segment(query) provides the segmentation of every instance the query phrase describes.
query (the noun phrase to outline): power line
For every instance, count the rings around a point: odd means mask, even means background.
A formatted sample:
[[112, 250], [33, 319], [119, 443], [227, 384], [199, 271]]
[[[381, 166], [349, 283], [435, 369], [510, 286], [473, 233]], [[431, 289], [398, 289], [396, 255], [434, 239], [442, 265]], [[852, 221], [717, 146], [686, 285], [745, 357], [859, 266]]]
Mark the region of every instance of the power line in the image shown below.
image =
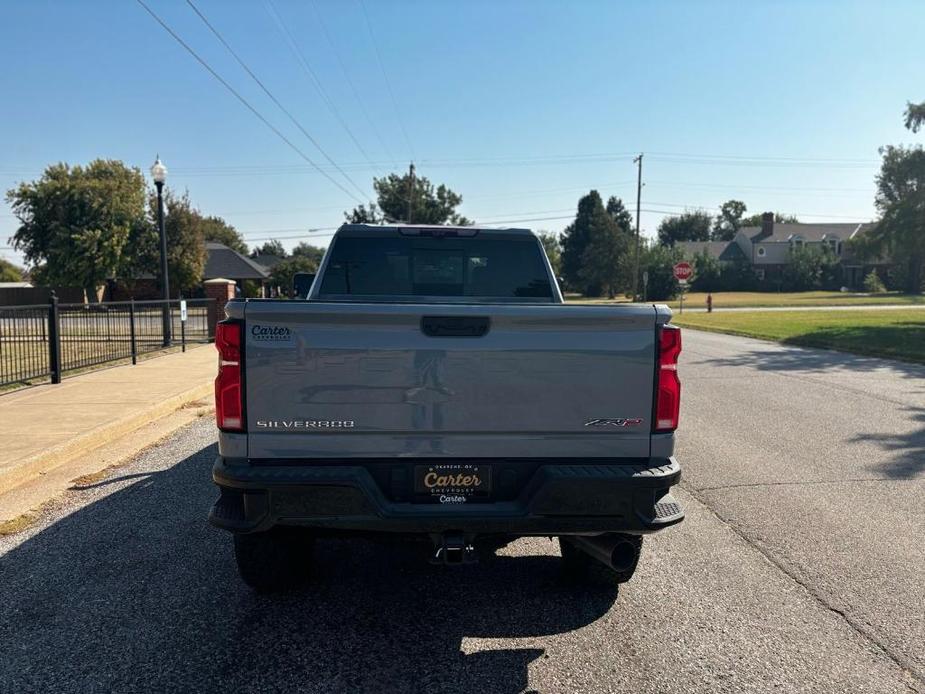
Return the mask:
[[336, 43], [332, 39], [315, 0], [311, 0], [311, 5], [326, 40], [354, 97], [358, 104], [361, 112], [382, 149], [390, 161], [393, 168], [397, 168], [397, 162], [381, 135], [374, 121], [370, 116], [365, 104], [365, 100], [360, 95], [346, 68]]
[[394, 92], [385, 70], [384, 65], [366, 8], [363, 0], [358, 0], [378, 63], [381, 72], [396, 115], [399, 126], [412, 158], [416, 158], [413, 146], [404, 125]]
[[842, 193], [851, 193], [855, 192], [872, 193], [872, 189], [862, 188], [843, 188], [796, 186], [769, 186], [734, 184], [718, 183], [684, 182], [657, 180], [650, 179], [646, 182], [651, 185], [662, 185], [684, 187], [707, 188], [713, 188], [725, 190], [734, 189], [765, 191], [827, 192]]
[[209, 21], [194, 3], [190, 0], [186, 0], [188, 4], [197, 15], [240, 65], [265, 93], [326, 159], [344, 178], [352, 186], [359, 192], [361, 196], [366, 197], [366, 194], [328, 154], [318, 142], [288, 110], [281, 103], [232, 48], [222, 35]]
[[142, 0], [136, 0], [158, 23], [217, 80], [261, 121], [302, 158], [345, 194], [358, 203], [363, 204], [363, 201], [352, 193], [327, 173], [268, 120], [225, 80], [177, 34]]
[[738, 155], [704, 154], [669, 152], [652, 152], [647, 154], [659, 156], [737, 160], [752, 160], [786, 162], [818, 162], [841, 163], [879, 163], [879, 160], [871, 160], [860, 158], [808, 157], [787, 157], [756, 155]]
[[288, 44], [304, 73], [309, 76], [329, 111], [340, 124], [365, 160], [375, 168], [374, 164], [351, 130], [322, 85], [320, 80], [295, 42], [290, 32], [273, 4], [272, 0], [266, 0], [267, 9], [286, 39]]
[[[496, 226], [508, 224], [534, 222], [571, 220], [575, 218], [575, 212], [571, 212], [572, 208], [561, 210], [554, 210], [526, 212], [480, 217], [476, 224], [480, 226]], [[268, 229], [243, 231], [239, 232], [250, 242], [273, 240], [288, 240], [313, 237], [323, 237], [332, 235], [339, 227], [327, 226], [328, 227]], [[683, 213], [676, 210], [660, 209], [656, 207], [642, 207], [641, 212], [671, 216], [679, 216]], [[828, 215], [793, 212], [792, 214], [805, 217], [849, 218], [856, 222], [860, 215], [850, 217], [843, 215]], [[652, 205], [682, 207], [688, 209], [719, 209], [711, 206], [682, 205], [673, 203], [657, 203], [653, 202]], [[535, 216], [547, 212], [557, 212], [570, 210], [571, 214], [543, 216]], [[257, 238], [252, 237], [257, 234], [267, 235]], [[508, 217], [503, 219], [497, 219], [493, 217]]]

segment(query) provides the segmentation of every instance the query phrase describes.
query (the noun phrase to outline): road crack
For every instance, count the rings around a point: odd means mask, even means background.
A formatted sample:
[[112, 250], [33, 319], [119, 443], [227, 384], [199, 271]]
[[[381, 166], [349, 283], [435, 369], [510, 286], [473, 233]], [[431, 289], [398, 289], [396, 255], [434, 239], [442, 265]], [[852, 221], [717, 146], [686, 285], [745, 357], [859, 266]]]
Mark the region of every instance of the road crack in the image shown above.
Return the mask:
[[888, 482], [892, 483], [915, 480], [912, 478], [900, 479], [876, 477], [874, 478], [847, 478], [835, 480], [799, 481], [785, 481], [763, 482], [745, 483], [695, 488], [684, 485], [687, 490], [693, 493], [695, 491], [700, 493], [725, 490], [755, 488], [764, 487], [787, 486], [805, 486], [828, 485], [847, 483]]
[[[875, 650], [881, 653], [898, 667], [912, 682], [905, 682], [908, 691], [921, 693], [925, 691], [925, 673], [920, 673], [916, 664], [900, 654], [893, 652], [888, 646], [881, 642], [875, 632], [853, 618], [842, 609], [830, 603], [825, 595], [799, 576], [796, 571], [788, 566], [769, 550], [763, 547], [751, 538], [730, 519], [711, 506], [700, 493], [709, 489], [699, 490], [682, 483], [681, 487], [689, 493], [714, 516], [747, 544], [761, 554], [767, 561], [800, 587], [817, 603], [826, 610], [836, 616], [863, 640]], [[754, 485], [732, 485], [732, 487], [769, 486], [756, 484]], [[724, 489], [724, 487], [716, 487], [712, 489]]]

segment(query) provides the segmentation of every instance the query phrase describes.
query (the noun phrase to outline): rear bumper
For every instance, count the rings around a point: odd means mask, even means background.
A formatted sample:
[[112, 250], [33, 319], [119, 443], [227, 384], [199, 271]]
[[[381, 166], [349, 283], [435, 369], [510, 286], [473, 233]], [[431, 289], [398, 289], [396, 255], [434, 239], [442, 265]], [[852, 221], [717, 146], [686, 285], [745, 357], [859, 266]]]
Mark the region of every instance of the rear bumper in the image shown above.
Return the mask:
[[233, 532], [244, 533], [265, 530], [275, 525], [298, 525], [322, 530], [363, 532], [501, 534], [517, 536], [602, 533], [607, 532], [650, 533], [682, 521], [684, 513], [669, 491], [680, 480], [681, 468], [674, 458], [652, 459], [631, 464], [605, 464], [595, 460], [539, 465], [516, 498], [499, 502], [444, 505], [392, 501], [365, 467], [341, 464], [263, 465], [229, 465], [220, 456], [213, 466], [213, 479], [222, 491], [209, 516], [211, 524]]

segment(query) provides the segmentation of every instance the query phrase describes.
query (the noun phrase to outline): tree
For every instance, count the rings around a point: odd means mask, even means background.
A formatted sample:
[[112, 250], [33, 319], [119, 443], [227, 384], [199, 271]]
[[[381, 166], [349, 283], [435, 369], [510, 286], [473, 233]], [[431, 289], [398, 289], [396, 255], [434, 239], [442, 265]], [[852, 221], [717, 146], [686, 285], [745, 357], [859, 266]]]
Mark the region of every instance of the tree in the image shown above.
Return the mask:
[[648, 281], [645, 288], [647, 300], [659, 301], [672, 299], [679, 293], [680, 287], [673, 274], [673, 266], [683, 258], [681, 251], [677, 248], [656, 244], [649, 246], [648, 243], [641, 254], [640, 263], [641, 271], [648, 273]]
[[905, 127], [914, 133], [917, 133], [922, 125], [925, 124], [925, 102], [914, 104], [908, 101], [905, 116]]
[[345, 218], [348, 223], [355, 224], [382, 224], [385, 220], [384, 216], [380, 214], [376, 204], [370, 202], [369, 206], [362, 204], [356, 207], [350, 212], [345, 212]]
[[712, 240], [723, 241], [731, 241], [735, 236], [738, 230], [742, 225], [742, 218], [747, 210], [746, 204], [741, 201], [732, 199], [727, 201], [721, 205], [719, 215], [716, 216], [711, 236]]
[[606, 223], [593, 227], [589, 239], [582, 256], [582, 264], [578, 274], [587, 286], [601, 287], [606, 291], [608, 298], [613, 299], [618, 291], [628, 287], [626, 258], [630, 242], [628, 234], [621, 229], [609, 215]]
[[607, 286], [612, 278], [603, 266], [588, 270], [585, 266], [590, 256], [585, 252], [594, 239], [600, 250], [606, 250], [609, 254], [613, 249], [607, 248], [607, 238], [621, 233], [620, 228], [605, 208], [597, 190], [593, 190], [579, 200], [575, 221], [563, 231], [561, 239], [561, 270], [565, 279], [571, 287], [578, 289], [588, 296], [598, 296], [603, 287]]
[[39, 180], [22, 184], [6, 193], [6, 199], [21, 223], [12, 239], [14, 248], [22, 251], [27, 263], [34, 268], [33, 276], [41, 284], [84, 287], [89, 301], [97, 301], [98, 289], [107, 279], [115, 275], [131, 235], [146, 226], [145, 211], [145, 185], [141, 172], [118, 161], [96, 159], [85, 167], [62, 163], [48, 166]]
[[[762, 224], [762, 214], [760, 213], [741, 218], [739, 227], [760, 227]], [[774, 214], [774, 222], [778, 224], [792, 224], [799, 223], [799, 219], [793, 215], [776, 212]]]
[[838, 261], [833, 252], [826, 247], [822, 249], [806, 246], [791, 249], [788, 262], [783, 269], [782, 278], [782, 288], [786, 291], [805, 291], [818, 289], [834, 284], [834, 276], [838, 266]]
[[[164, 190], [165, 217], [164, 222], [167, 246], [168, 275], [172, 294], [192, 289], [201, 283], [205, 260], [204, 231], [207, 225], [205, 219], [197, 209], [193, 208], [187, 193], [179, 197], [169, 189]], [[157, 195], [152, 192], [149, 197], [149, 215], [146, 223], [134, 231], [120, 267], [119, 277], [130, 282], [145, 274], [150, 274], [160, 278], [160, 238], [156, 223], [157, 215]]]
[[5, 259], [0, 258], [0, 282], [23, 282], [24, 270], [11, 262]]
[[611, 196], [606, 203], [606, 211], [623, 231], [627, 233], [631, 233], [633, 229], [633, 219], [631, 215], [624, 205], [623, 201], [615, 196]]
[[541, 231], [536, 234], [541, 242], [555, 274], [557, 277], [561, 272], [561, 245], [558, 235], [552, 232], [545, 232]]
[[[877, 186], [875, 204], [881, 216], [874, 228], [851, 245], [861, 257], [888, 256], [903, 264], [903, 289], [908, 293], [921, 293], [923, 286], [923, 265], [925, 261], [925, 151], [921, 145], [911, 146], [886, 146], [880, 150], [882, 157], [881, 170], [876, 180]], [[906, 126], [913, 130], [921, 124], [914, 113], [910, 116], [910, 110], [919, 108], [911, 104], [906, 113]]]
[[325, 249], [311, 245], [306, 242], [301, 242], [295, 246], [291, 254], [292, 257], [306, 257], [314, 261], [317, 267], [319, 265], [325, 252]]
[[294, 275], [298, 272], [316, 273], [318, 266], [318, 262], [312, 258], [306, 255], [295, 255], [280, 261], [271, 271], [270, 280], [273, 285], [281, 288], [284, 292], [288, 293], [292, 290]]
[[666, 217], [659, 223], [657, 231], [659, 243], [664, 246], [673, 246], [680, 241], [709, 241], [711, 232], [712, 219], [708, 213], [702, 210], [687, 210], [677, 216]]
[[694, 270], [691, 285], [692, 290], [699, 292], [711, 292], [720, 291], [722, 287], [723, 264], [714, 256], [705, 251], [695, 254], [693, 260], [693, 266]]
[[235, 228], [220, 217], [216, 216], [204, 217], [202, 221], [203, 236], [205, 241], [221, 243], [230, 248], [243, 255], [248, 255], [248, 247], [240, 233]]
[[271, 240], [265, 242], [260, 246], [255, 247], [251, 254], [252, 258], [262, 255], [269, 255], [276, 256], [280, 258], [286, 258], [287, 254], [281, 242], [272, 238]]
[[408, 221], [408, 207], [409, 195], [412, 202], [412, 222], [416, 224], [445, 225], [469, 225], [471, 221], [457, 213], [456, 209], [462, 202], [462, 196], [442, 184], [436, 187], [425, 177], [415, 176], [412, 189], [410, 174], [401, 175], [393, 173], [381, 178], [374, 178], [374, 186], [377, 196], [377, 204], [361, 205], [349, 212], [345, 212], [345, 219], [351, 223], [368, 223], [372, 224]]

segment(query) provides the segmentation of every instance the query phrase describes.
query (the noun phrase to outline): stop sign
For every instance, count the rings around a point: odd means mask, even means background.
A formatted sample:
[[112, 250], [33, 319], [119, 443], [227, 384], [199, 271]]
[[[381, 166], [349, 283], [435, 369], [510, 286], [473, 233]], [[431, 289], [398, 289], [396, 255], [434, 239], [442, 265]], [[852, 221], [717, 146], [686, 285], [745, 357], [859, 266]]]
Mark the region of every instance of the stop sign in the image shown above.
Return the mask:
[[674, 277], [680, 281], [687, 281], [691, 276], [693, 271], [690, 262], [683, 261], [674, 265], [673, 268]]

